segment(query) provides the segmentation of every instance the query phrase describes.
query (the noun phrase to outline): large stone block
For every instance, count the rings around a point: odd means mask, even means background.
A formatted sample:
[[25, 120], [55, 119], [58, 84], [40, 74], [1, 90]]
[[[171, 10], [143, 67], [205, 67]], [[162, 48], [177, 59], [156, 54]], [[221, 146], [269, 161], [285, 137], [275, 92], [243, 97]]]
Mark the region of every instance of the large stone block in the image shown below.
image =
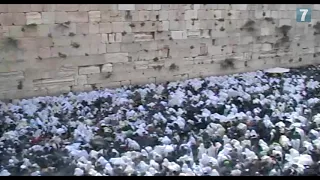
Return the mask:
[[157, 31], [168, 31], [169, 29], [169, 25], [170, 25], [169, 21], [162, 21], [160, 22], [159, 22], [157, 27]]
[[26, 15], [23, 13], [13, 13], [12, 16], [12, 25], [25, 25], [27, 20], [26, 19]]
[[3, 26], [10, 26], [14, 25], [14, 23], [13, 14], [11, 13], [1, 13], [0, 16], [0, 21]]
[[1, 4], [0, 7], [0, 13], [7, 13], [8, 11], [8, 4]]
[[159, 20], [162, 21], [170, 19], [169, 18], [169, 11], [165, 10], [161, 10], [160, 12], [159, 10]]
[[139, 11], [139, 21], [146, 21], [150, 20], [150, 11]]
[[101, 34], [101, 43], [108, 43], [109, 42], [108, 39], [108, 34]]
[[139, 43], [121, 43], [121, 52], [126, 52], [131, 53], [135, 52], [135, 53], [141, 50], [142, 50], [141, 47]]
[[88, 12], [87, 12], [81, 11], [83, 12], [68, 12], [67, 15], [68, 13], [67, 17], [68, 21], [78, 23], [85, 23], [89, 21], [89, 17]]
[[71, 56], [77, 57], [82, 56], [87, 56], [91, 53], [90, 52], [91, 49], [89, 44], [81, 44], [80, 47], [76, 48], [72, 48], [71, 51]]
[[118, 4], [98, 4], [99, 6], [98, 7], [99, 9], [97, 10], [103, 11], [107, 11], [118, 10]]
[[38, 53], [40, 58], [50, 58], [51, 56], [51, 51], [50, 47], [43, 47], [45, 48], [40, 48], [38, 49]]
[[31, 11], [36, 12], [42, 12], [44, 9], [44, 5], [42, 4], [31, 4]]
[[23, 27], [22, 26], [21, 31], [23, 31], [25, 37], [34, 37], [38, 36], [38, 29], [37, 25], [36, 27], [33, 25], [30, 26], [32, 27]]
[[169, 21], [169, 30], [174, 31], [181, 31], [186, 29], [186, 22], [184, 21]]
[[116, 11], [110, 11], [110, 21], [113, 22], [122, 22], [126, 20], [125, 13], [126, 15], [126, 11], [120, 11], [114, 10]]
[[105, 54], [107, 51], [106, 44], [102, 43], [99, 43], [98, 46], [98, 53], [96, 54]]
[[128, 53], [108, 53], [104, 55], [105, 58], [105, 62], [110, 63], [119, 63], [128, 62]]
[[124, 23], [122, 22], [114, 22], [110, 23], [112, 24], [112, 32], [117, 32], [115, 33], [122, 32], [124, 31]]
[[153, 4], [152, 6], [152, 10], [161, 10], [161, 4]]
[[153, 33], [135, 33], [134, 36], [134, 41], [138, 42], [141, 41], [150, 41], [154, 40], [154, 36]]
[[171, 31], [171, 35], [172, 39], [187, 39], [187, 32], [185, 31]]
[[110, 64], [104, 64], [101, 69], [102, 74], [103, 73], [108, 72], [112, 72], [113, 68], [113, 65], [109, 63]]
[[104, 55], [92, 55], [88, 56], [82, 55], [84, 56], [72, 56], [65, 58], [65, 62], [67, 62], [74, 65], [75, 66], [86, 66], [97, 65], [106, 64]]
[[279, 27], [280, 27], [284, 25], [290, 25], [291, 27], [291, 19], [280, 19], [279, 22]]
[[21, 30], [22, 27], [20, 26], [9, 26], [9, 33], [10, 37], [17, 37], [15, 38], [23, 37], [24, 35], [24, 34]]
[[56, 69], [49, 69], [47, 68], [43, 69], [39, 69], [31, 67], [32, 68], [27, 68], [24, 72], [26, 77], [31, 80], [49, 79], [52, 79], [56, 77], [57, 71]]
[[20, 38], [19, 41], [19, 48], [26, 50], [33, 50], [37, 49], [37, 45], [36, 40], [35, 38]]
[[16, 13], [19, 12], [17, 13], [22, 12], [30, 12], [31, 10], [31, 4], [9, 4], [8, 7], [8, 12]]
[[68, 17], [67, 19], [68, 13], [66, 12], [55, 12], [55, 18], [54, 16], [55, 22], [56, 23], [64, 23], [68, 21]]
[[60, 11], [64, 12], [65, 11], [67, 12], [70, 11], [68, 12], [73, 11], [78, 11], [79, 9], [79, 4], [56, 4], [56, 8], [55, 9], [56, 11]]
[[55, 22], [55, 16], [56, 16], [54, 12], [43, 12], [41, 13], [42, 15], [42, 23], [45, 24], [54, 24]]
[[314, 10], [320, 10], [320, 5], [318, 4], [314, 4], [313, 7]]
[[46, 12], [54, 12], [56, 9], [56, 4], [43, 4], [43, 11]]
[[79, 74], [82, 75], [95, 74], [100, 73], [100, 67], [98, 66], [90, 66], [86, 67], [79, 67]]
[[101, 20], [101, 11], [89, 11], [89, 21], [92, 22], [100, 22]]
[[132, 61], [148, 61], [152, 60], [158, 56], [158, 52], [156, 51], [140, 51], [137, 53], [130, 53], [129, 56], [130, 56]]
[[66, 86], [67, 87], [71, 86], [75, 84], [75, 79], [73, 78], [70, 78], [66, 79], [44, 79], [34, 80], [33, 83], [34, 87], [41, 87], [39, 88], [43, 87], [48, 88], [46, 87], [58, 86], [62, 87]]
[[[208, 30], [200, 30], [200, 37], [203, 38], [211, 38], [211, 30], [210, 29]], [[199, 32], [197, 31], [196, 31], [194, 32]]]
[[270, 28], [262, 28], [260, 29], [261, 33], [261, 36], [267, 36], [272, 34], [272, 32]]
[[131, 22], [123, 22], [123, 27], [124, 25], [123, 29], [124, 27], [124, 31], [123, 31], [125, 34], [133, 32], [132, 31], [131, 25], [130, 27]]
[[78, 75], [76, 79], [76, 85], [79, 86], [81, 85], [82, 86], [86, 84], [87, 84], [87, 75]]
[[118, 10], [135, 10], [135, 4], [118, 4]]
[[[120, 44], [121, 43], [113, 43], [111, 44], [107, 44], [106, 47], [106, 52], [110, 53], [114, 53], [119, 52], [121, 51]], [[124, 51], [127, 52], [129, 51]]]
[[58, 46], [56, 47], [51, 47], [51, 57], [54, 57], [65, 58], [71, 55], [72, 51], [72, 47], [70, 46]]
[[99, 10], [99, 4], [80, 4], [79, 7], [79, 11], [94, 11]]
[[29, 42], [31, 42], [33, 46], [33, 42], [35, 44], [35, 48], [48, 47], [50, 47], [54, 45], [53, 42], [52, 38], [48, 37], [38, 37], [34, 39], [31, 40], [33, 41], [26, 41], [27, 45], [26, 43], [27, 46]]
[[158, 21], [159, 19], [159, 11], [151, 11], [149, 15], [149, 17], [150, 21]]
[[50, 31], [50, 37], [67, 36], [69, 36], [71, 32], [72, 33], [75, 34], [76, 32], [76, 24], [74, 23], [70, 23], [69, 25], [61, 24], [49, 25]]
[[126, 43], [130, 43], [134, 42], [134, 34], [130, 33], [131, 34], [126, 34], [122, 36], [122, 41], [120, 42]]
[[112, 31], [112, 26], [111, 22], [107, 22], [109, 23], [100, 23], [99, 26], [99, 32], [103, 34], [107, 33], [111, 33]]
[[42, 24], [42, 18], [41, 13], [37, 12], [29, 12], [27, 13], [26, 14], [26, 18], [27, 22], [26, 23], [27, 25], [32, 24]]
[[185, 18], [183, 19], [187, 20], [191, 20], [196, 19], [198, 18], [198, 14], [197, 10], [187, 10], [185, 13]]
[[187, 30], [191, 30], [195, 31], [200, 29], [200, 25], [199, 21], [193, 20], [189, 20], [191, 21], [186, 21], [186, 28]]
[[90, 22], [89, 25], [89, 34], [98, 34], [100, 30], [99, 29], [99, 23], [95, 22]]
[[240, 36], [240, 44], [249, 44], [253, 42], [253, 37], [251, 36]]
[[55, 46], [67, 46], [71, 44], [71, 39], [68, 37], [53, 37], [52, 39]]
[[155, 41], [146, 41], [138, 43], [141, 44], [137, 46], [141, 48], [140, 49], [145, 51], [152, 50], [158, 50], [158, 43]]
[[168, 19], [171, 21], [181, 21], [185, 20], [185, 12], [182, 10], [169, 10], [169, 15]]
[[48, 25], [38, 25], [37, 28], [37, 35], [40, 37], [48, 37], [48, 36], [50, 33], [50, 29]]
[[147, 69], [148, 69], [148, 63], [149, 65], [148, 61], [134, 61], [134, 64], [136, 68], [136, 70]]
[[108, 42], [111, 43], [118, 42], [122, 42], [122, 34], [120, 33], [112, 33], [108, 34]]
[[151, 4], [136, 4], [136, 10], [140, 11], [143, 10], [152, 10], [153, 9], [153, 5]]
[[101, 22], [111, 22], [111, 18], [110, 11], [100, 11], [101, 15]]
[[89, 24], [87, 23], [77, 23], [76, 26], [76, 34], [89, 34]]
[[70, 92], [71, 88], [71, 86], [63, 86], [57, 85], [55, 86], [50, 86], [46, 87], [48, 94], [53, 95], [59, 95], [61, 94]]

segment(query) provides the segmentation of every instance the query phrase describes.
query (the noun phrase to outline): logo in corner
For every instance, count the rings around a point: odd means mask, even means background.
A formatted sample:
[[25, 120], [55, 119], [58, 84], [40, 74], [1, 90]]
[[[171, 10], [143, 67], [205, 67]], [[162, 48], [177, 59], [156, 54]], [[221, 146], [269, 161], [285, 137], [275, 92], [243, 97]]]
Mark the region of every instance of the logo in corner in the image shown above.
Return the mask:
[[311, 13], [312, 13], [310, 8], [297, 8], [296, 13], [296, 21], [299, 22], [311, 22]]

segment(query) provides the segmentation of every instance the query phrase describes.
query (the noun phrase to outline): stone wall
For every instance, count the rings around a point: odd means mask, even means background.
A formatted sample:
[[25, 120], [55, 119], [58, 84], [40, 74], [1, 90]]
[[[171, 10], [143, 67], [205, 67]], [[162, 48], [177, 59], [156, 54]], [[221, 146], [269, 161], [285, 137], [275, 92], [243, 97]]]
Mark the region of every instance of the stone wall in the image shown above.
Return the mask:
[[[320, 26], [317, 22], [320, 18], [320, 5], [274, 4], [165, 4], [58, 4], [0, 4], [0, 99], [7, 98], [17, 98], [48, 94], [52, 95], [70, 91], [84, 91], [102, 87], [114, 87], [131, 84], [141, 84], [151, 82], [162, 82], [197, 77], [247, 71], [274, 66], [293, 66], [316, 63], [317, 56], [320, 52], [319, 38]], [[295, 15], [297, 7], [308, 7], [312, 9], [312, 23], [296, 22]]]

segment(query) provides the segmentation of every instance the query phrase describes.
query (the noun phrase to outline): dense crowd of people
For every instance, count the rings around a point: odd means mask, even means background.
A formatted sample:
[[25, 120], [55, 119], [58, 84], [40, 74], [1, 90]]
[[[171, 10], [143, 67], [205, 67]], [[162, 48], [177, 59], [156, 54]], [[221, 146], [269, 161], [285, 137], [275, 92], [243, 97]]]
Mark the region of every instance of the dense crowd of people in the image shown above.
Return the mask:
[[71, 93], [55, 97], [35, 97], [31, 99], [13, 100], [9, 103], [0, 103], [0, 175], [5, 176], [13, 175], [24, 176], [55, 176], [64, 175], [87, 176], [217, 176], [244, 176], [248, 175], [261, 176], [310, 175], [320, 175], [320, 108], [319, 89], [320, 73], [319, 66], [309, 66], [290, 70], [285, 73], [268, 73], [260, 71], [224, 76], [201, 78], [155, 85], [133, 86], [79, 93]]

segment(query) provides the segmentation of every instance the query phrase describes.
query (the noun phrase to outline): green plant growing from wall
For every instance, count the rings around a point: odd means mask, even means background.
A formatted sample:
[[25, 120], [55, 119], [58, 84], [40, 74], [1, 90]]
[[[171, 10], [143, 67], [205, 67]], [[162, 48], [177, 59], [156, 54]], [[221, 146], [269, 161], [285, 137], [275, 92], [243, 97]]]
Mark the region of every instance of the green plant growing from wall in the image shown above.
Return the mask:
[[163, 68], [163, 65], [157, 65], [152, 67], [154, 68], [152, 69], [159, 71]]
[[283, 36], [282, 38], [278, 39], [274, 45], [274, 48], [276, 51], [280, 49], [281, 48], [286, 52], [288, 52], [290, 49], [290, 40], [288, 36]]
[[265, 17], [265, 19], [264, 17], [265, 21], [270, 22], [273, 24], [274, 24], [274, 19], [271, 17]]
[[135, 26], [135, 25], [136, 24], [132, 23], [128, 25], [132, 28], [136, 27]]
[[228, 58], [226, 59], [220, 63], [220, 67], [223, 69], [230, 69], [228, 68], [234, 69], [235, 68], [234, 61], [235, 63], [235, 59], [233, 58]]
[[156, 57], [152, 60], [155, 62], [159, 61], [159, 59], [160, 58]]
[[255, 32], [256, 28], [255, 30], [255, 21], [254, 21], [250, 19], [239, 29], [242, 30], [243, 29], [247, 31], [248, 32]]
[[56, 26], [59, 28], [67, 29], [68, 27], [69, 29], [70, 21], [66, 21], [68, 22], [60, 23]]
[[289, 31], [290, 31], [292, 27], [288, 25], [282, 25], [282, 26], [278, 28], [278, 31], [282, 33], [284, 35], [282, 36], [287, 36]]
[[172, 71], [178, 70], [180, 68], [174, 63], [173, 63], [169, 66], [169, 70]]
[[23, 89], [23, 83], [24, 82], [20, 81], [18, 83], [17, 89], [19, 90]]
[[8, 37], [2, 40], [2, 44], [0, 45], [2, 45], [1, 50], [7, 51], [14, 50], [19, 50], [19, 41], [16, 39], [12, 37]]
[[314, 35], [316, 35], [320, 34], [320, 22], [318, 22], [313, 26], [314, 30]]
[[107, 72], [105, 76], [106, 79], [110, 78], [112, 74], [111, 72]]
[[98, 86], [97, 88], [96, 84], [91, 84], [92, 91], [93, 90], [98, 90]]
[[71, 37], [75, 36], [76, 34], [72, 32], [70, 32], [69, 35]]
[[80, 46], [80, 44], [75, 42], [72, 42], [71, 45], [73, 48], [79, 48]]
[[60, 58], [66, 58], [67, 56], [67, 55], [59, 52], [58, 55]]
[[128, 10], [126, 11], [125, 12], [125, 20], [127, 21], [131, 21], [132, 20], [132, 16], [130, 11]]
[[22, 32], [25, 32], [27, 30], [36, 30], [37, 28], [37, 24], [33, 23], [32, 24], [24, 25], [21, 29]]

